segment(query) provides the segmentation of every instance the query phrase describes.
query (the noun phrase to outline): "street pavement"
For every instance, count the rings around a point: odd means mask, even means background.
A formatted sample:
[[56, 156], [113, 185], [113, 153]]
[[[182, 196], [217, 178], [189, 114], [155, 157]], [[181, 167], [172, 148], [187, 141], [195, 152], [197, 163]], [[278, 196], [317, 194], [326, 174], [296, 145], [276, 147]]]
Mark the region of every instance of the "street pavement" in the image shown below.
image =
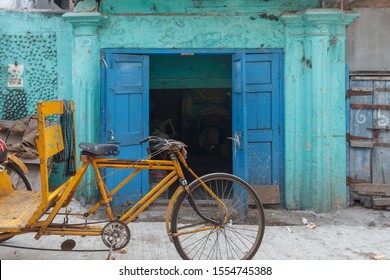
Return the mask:
[[[328, 213], [317, 214], [309, 211], [288, 211], [280, 209], [266, 209], [267, 224], [262, 244], [254, 259], [259, 260], [390, 260], [390, 211], [367, 209], [360, 207], [353, 207]], [[162, 220], [163, 211], [151, 209], [147, 211], [135, 222], [129, 224], [132, 239], [124, 250], [114, 252], [109, 256], [108, 248], [103, 244], [101, 237], [43, 236], [37, 241], [32, 233], [16, 236], [0, 244], [0, 260], [104, 260], [108, 258], [120, 260], [177, 260], [181, 259], [165, 230], [165, 224]], [[61, 251], [61, 243], [68, 239], [76, 240], [76, 247], [71, 251]]]

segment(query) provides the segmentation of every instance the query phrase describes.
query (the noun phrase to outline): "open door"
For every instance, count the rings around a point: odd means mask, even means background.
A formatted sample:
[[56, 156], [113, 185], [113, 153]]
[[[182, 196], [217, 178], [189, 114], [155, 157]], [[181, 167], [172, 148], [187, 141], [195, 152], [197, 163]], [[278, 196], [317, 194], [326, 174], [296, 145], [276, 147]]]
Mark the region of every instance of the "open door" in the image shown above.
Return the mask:
[[[103, 103], [102, 118], [105, 123], [105, 130], [102, 134], [103, 142], [114, 143], [120, 145], [120, 158], [133, 159], [140, 159], [146, 156], [146, 144], [140, 145], [139, 141], [149, 135], [149, 56], [144, 56], [114, 53], [107, 56], [107, 66], [105, 78], [105, 90], [103, 94]], [[149, 187], [148, 178], [148, 173], [142, 170], [141, 175], [137, 175], [134, 179], [117, 193], [114, 201], [113, 208], [119, 208], [125, 202], [135, 203], [147, 192]], [[111, 190], [125, 178], [132, 170], [120, 169], [122, 170], [106, 170], [106, 181], [107, 187]]]
[[233, 167], [233, 174], [247, 181], [248, 179], [248, 155], [247, 120], [246, 92], [245, 88], [246, 82], [246, 72], [245, 53], [242, 53], [233, 54], [232, 59], [232, 115], [232, 133], [233, 143], [232, 145], [233, 149], [232, 153]]
[[282, 172], [282, 142], [281, 138], [282, 130], [282, 120], [281, 79], [281, 53], [238, 53], [232, 56], [232, 66], [233, 70], [232, 77], [233, 87], [232, 102], [232, 137], [234, 141], [233, 146], [233, 174], [245, 180], [258, 192], [264, 204], [280, 204], [280, 191]]

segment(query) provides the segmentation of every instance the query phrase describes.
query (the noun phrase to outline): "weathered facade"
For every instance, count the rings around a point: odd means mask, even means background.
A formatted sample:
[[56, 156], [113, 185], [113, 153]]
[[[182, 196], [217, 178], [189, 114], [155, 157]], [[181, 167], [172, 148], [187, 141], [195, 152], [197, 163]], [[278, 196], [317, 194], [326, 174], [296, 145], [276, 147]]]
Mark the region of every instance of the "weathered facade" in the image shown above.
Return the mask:
[[[26, 13], [19, 11], [0, 11], [0, 19], [5, 27], [10, 17], [16, 17], [19, 26], [1, 29], [2, 94], [14, 94], [6, 86], [4, 66], [13, 63], [24, 64], [26, 86], [21, 92], [27, 96], [26, 113], [32, 113], [36, 99], [67, 98], [76, 101], [77, 141], [99, 142], [109, 140], [107, 130], [112, 130], [117, 140], [122, 142], [124, 153], [133, 156], [141, 156], [144, 148], [134, 143], [151, 132], [151, 113], [157, 100], [165, 93], [167, 97], [161, 99], [179, 100], [178, 105], [168, 110], [181, 111], [180, 123], [175, 123], [183, 138], [194, 139], [193, 130], [184, 136], [184, 119], [191, 114], [193, 123], [196, 108], [212, 104], [220, 106], [226, 101], [229, 121], [218, 124], [219, 136], [225, 127], [235, 141], [227, 146], [232, 152], [223, 154], [221, 161], [228, 161], [234, 173], [246, 179], [263, 194], [278, 192], [269, 199], [291, 209], [310, 209], [321, 211], [346, 207], [348, 203], [348, 189], [346, 185], [347, 160], [345, 140], [346, 131], [345, 78], [345, 48], [346, 26], [357, 16], [339, 9], [324, 9], [320, 1], [245, 1], [180, 1], [123, 1], [105, 0], [97, 2], [84, 0], [79, 2], [73, 11], [63, 14]], [[34, 77], [37, 65], [45, 78], [46, 69], [57, 75], [44, 82]], [[26, 48], [34, 54], [48, 49], [52, 51], [33, 59], [18, 45], [35, 45]], [[14, 106], [3, 100], [1, 117], [5, 117], [6, 108]], [[29, 35], [44, 42], [42, 46], [30, 43]], [[84, 198], [94, 198], [94, 190], [81, 193]], [[202, 93], [218, 96], [211, 103]], [[139, 194], [146, 191], [141, 178]], [[32, 86], [35, 80], [46, 89]], [[225, 101], [219, 101], [221, 96], [217, 92], [224, 92]], [[122, 134], [133, 140], [125, 143]], [[159, 117], [166, 117], [161, 112], [165, 109], [158, 109]], [[225, 143], [217, 145], [222, 151]]]
[[359, 202], [367, 207], [390, 209], [390, 177], [387, 171], [390, 167], [390, 134], [389, 130], [390, 110], [390, 86], [389, 57], [387, 47], [390, 42], [387, 34], [390, 27], [390, 1], [354, 1], [351, 7], [355, 13], [359, 13], [359, 18], [348, 27], [346, 58], [350, 73], [350, 84], [347, 97], [349, 112], [349, 127], [347, 133], [349, 161], [348, 183], [351, 190], [351, 203]]

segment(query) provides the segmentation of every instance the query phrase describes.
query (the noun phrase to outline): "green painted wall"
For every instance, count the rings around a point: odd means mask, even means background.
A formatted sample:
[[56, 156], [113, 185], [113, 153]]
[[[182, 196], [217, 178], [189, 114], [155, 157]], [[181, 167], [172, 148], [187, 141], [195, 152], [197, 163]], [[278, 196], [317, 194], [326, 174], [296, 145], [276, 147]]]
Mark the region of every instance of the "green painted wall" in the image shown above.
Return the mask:
[[278, 20], [282, 12], [302, 10], [319, 6], [319, 1], [288, 1], [284, 0], [274, 1], [258, 1], [241, 0], [219, 1], [215, 0], [197, 1], [188, 0], [172, 1], [126, 1], [102, 0], [102, 13], [110, 15], [100, 32], [100, 43], [102, 48], [120, 48], [124, 47], [133, 48], [277, 48], [283, 46], [283, 24]]
[[287, 209], [311, 209], [321, 213], [332, 209], [343, 208], [347, 207], [346, 166], [346, 144], [345, 137], [346, 133], [345, 82], [345, 28], [357, 15], [347, 15], [338, 10], [309, 10], [304, 13], [285, 15], [282, 19], [286, 26], [285, 67], [285, 200]]
[[[184, 49], [234, 49], [283, 48], [285, 58], [284, 80], [285, 158], [285, 202], [288, 209], [312, 209], [320, 212], [346, 206], [345, 162], [345, 138], [344, 69], [345, 27], [353, 18], [338, 10], [310, 9], [320, 7], [320, 1], [295, 1], [205, 0], [149, 1], [101, 0], [101, 13], [96, 11], [96, 2], [92, 0], [80, 1], [73, 13], [68, 13], [62, 16], [55, 14], [12, 12], [0, 11], [0, 23], [2, 27], [0, 34], [0, 93], [11, 94], [5, 86], [6, 66], [15, 61], [25, 65], [26, 85], [24, 91], [27, 98], [26, 111], [32, 113], [35, 100], [53, 98], [71, 98], [75, 100], [78, 131], [77, 141], [98, 141], [100, 126], [100, 52], [102, 48], [157, 49], [179, 48]], [[190, 73], [200, 84], [217, 86], [230, 84], [230, 65], [221, 57], [212, 62], [191, 57], [182, 57], [169, 61], [161, 56], [151, 56], [151, 88], [188, 87], [197, 82], [185, 78], [182, 74]], [[170, 62], [181, 71], [163, 72], [159, 68], [166, 70]], [[89, 190], [80, 194], [88, 199], [96, 195], [94, 191]], [[207, 74], [211, 79], [207, 80], [202, 71], [209, 67]], [[0, 101], [1, 115], [6, 100]]]
[[226, 56], [222, 55], [216, 56], [178, 56], [150, 55], [150, 89], [166, 89], [189, 88], [230, 88], [232, 84], [231, 75], [231, 56]]
[[[0, 58], [0, 118], [16, 119], [30, 115], [36, 112], [36, 101], [43, 100], [71, 97], [71, 49], [72, 45], [71, 26], [63, 20], [61, 14], [51, 13], [0, 11]], [[11, 89], [7, 87], [8, 75], [8, 65], [15, 63], [24, 65], [24, 76], [23, 74], [24, 86], [22, 89]]]
[[[94, 24], [99, 27], [97, 37], [100, 48], [157, 49], [191, 49], [195, 48], [208, 49], [262, 49], [283, 48], [285, 55], [284, 83], [285, 133], [285, 190], [283, 203], [290, 209], [311, 209], [321, 212], [346, 206], [347, 191], [345, 181], [345, 136], [344, 69], [345, 26], [353, 19], [338, 10], [312, 9], [320, 7], [320, 1], [247, 1], [243, 0], [231, 1], [171, 1], [124, 1], [102, 0], [101, 14], [94, 12], [93, 1], [86, 0], [74, 14], [69, 14], [68, 18], [77, 18], [74, 30], [78, 32], [91, 26], [91, 22], [98, 17]], [[164, 84], [164, 77], [159, 79], [158, 69], [152, 68], [152, 87], [167, 86], [181, 87], [180, 77], [170, 85]], [[94, 106], [97, 95], [90, 95], [81, 104], [85, 107], [99, 108]], [[86, 72], [83, 68], [75, 69], [74, 77]], [[166, 65], [167, 61], [161, 58], [153, 66]], [[99, 69], [88, 67], [89, 70], [99, 74]], [[175, 76], [179, 73], [164, 73]]]
[[126, 0], [102, 0], [102, 13], [107, 14], [183, 14], [200, 13], [204, 14], [209, 13], [241, 13], [250, 14], [262, 13], [279, 15], [284, 12], [290, 12], [320, 7], [321, 5], [319, 0], [302, 0], [298, 1], [286, 0], [176, 0], [165, 1], [161, 0], [134, 0], [130, 1]]

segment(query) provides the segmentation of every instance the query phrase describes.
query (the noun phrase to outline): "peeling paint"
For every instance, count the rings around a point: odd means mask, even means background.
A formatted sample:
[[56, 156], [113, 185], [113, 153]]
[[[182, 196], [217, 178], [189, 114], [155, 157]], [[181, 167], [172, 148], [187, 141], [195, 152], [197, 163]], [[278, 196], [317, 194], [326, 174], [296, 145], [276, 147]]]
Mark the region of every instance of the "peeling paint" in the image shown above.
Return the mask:
[[306, 65], [309, 69], [312, 69], [312, 63], [311, 59], [306, 58], [305, 55], [304, 55], [301, 60], [302, 63]]
[[273, 21], [279, 21], [279, 17], [276, 16], [271, 14], [261, 13], [263, 14], [259, 14], [259, 17], [265, 19]]

